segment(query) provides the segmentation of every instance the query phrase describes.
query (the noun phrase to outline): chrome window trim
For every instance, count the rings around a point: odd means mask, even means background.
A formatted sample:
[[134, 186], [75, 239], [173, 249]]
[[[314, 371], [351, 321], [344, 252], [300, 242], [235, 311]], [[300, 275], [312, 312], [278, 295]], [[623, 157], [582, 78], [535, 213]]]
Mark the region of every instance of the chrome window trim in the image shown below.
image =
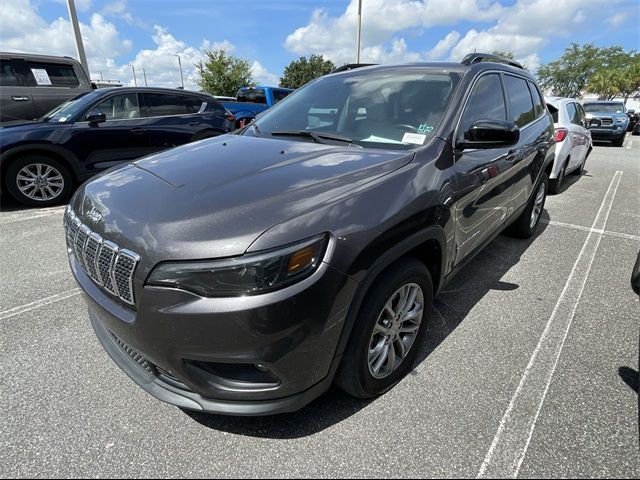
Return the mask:
[[113, 254], [108, 266], [107, 270], [109, 273], [109, 278], [114, 289], [112, 290], [106, 286], [99, 267], [99, 263], [100, 255], [97, 256], [97, 271], [100, 283], [108, 292], [114, 295], [118, 296], [117, 291], [113, 277], [113, 270], [114, 262], [117, 256], [119, 248], [115, 243], [108, 241], [103, 241], [103, 243], [101, 246], [101, 253], [103, 248], [107, 248], [112, 250]]

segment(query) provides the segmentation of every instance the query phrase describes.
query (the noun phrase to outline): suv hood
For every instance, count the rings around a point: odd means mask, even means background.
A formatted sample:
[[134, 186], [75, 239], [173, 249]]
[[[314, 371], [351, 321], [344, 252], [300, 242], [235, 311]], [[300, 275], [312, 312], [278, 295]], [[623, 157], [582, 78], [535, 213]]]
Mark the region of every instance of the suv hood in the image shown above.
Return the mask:
[[[218, 258], [243, 254], [257, 237], [272, 226], [325, 205], [332, 199], [403, 166], [413, 160], [414, 152], [374, 150], [274, 139], [227, 135], [176, 148], [132, 163], [127, 166], [106, 172], [83, 186], [72, 200], [73, 210], [87, 226], [107, 240], [134, 251], [153, 264], [163, 260]], [[93, 218], [102, 217], [94, 222], [85, 214], [94, 209]]]

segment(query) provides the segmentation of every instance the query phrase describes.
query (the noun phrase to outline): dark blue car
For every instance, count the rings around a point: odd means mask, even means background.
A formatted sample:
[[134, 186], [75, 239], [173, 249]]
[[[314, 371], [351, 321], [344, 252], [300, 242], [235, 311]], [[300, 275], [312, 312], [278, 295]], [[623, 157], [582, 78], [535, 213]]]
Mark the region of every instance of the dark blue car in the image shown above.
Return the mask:
[[59, 203], [67, 199], [77, 185], [93, 175], [115, 165], [186, 143], [223, 134], [234, 129], [234, 118], [211, 96], [201, 93], [151, 88], [115, 88], [88, 92], [68, 101], [36, 122], [25, 122], [0, 128], [0, 164], [2, 183], [1, 188], [23, 204], [43, 207]]

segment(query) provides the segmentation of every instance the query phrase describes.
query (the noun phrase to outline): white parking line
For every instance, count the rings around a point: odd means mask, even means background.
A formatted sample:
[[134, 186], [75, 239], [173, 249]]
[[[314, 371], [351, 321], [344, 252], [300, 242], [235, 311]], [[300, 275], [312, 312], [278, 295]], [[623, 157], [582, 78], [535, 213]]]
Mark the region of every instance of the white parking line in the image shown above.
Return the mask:
[[0, 216], [0, 225], [8, 224], [16, 222], [45, 217], [57, 214], [63, 212], [65, 207], [52, 207], [52, 208], [29, 210], [23, 211], [18, 213], [5, 215]]
[[75, 288], [68, 291], [55, 295], [24, 305], [0, 312], [0, 321], [38, 308], [75, 296], [83, 291], [79, 288]]
[[477, 475], [478, 478], [516, 478], [523, 462], [540, 413], [583, 291], [605, 228], [622, 175], [622, 171], [617, 171], [613, 178], [589, 233], [575, 263], [563, 290], [514, 394], [503, 416], [497, 432]]
[[541, 223], [547, 224], [553, 226], [558, 226], [588, 232], [598, 233], [614, 237], [637, 241], [640, 241], [640, 236], [633, 235], [616, 232], [605, 230], [598, 230], [588, 227], [566, 223], [554, 221], [544, 220], [540, 220]]
[[629, 140], [626, 147], [627, 149], [631, 149], [633, 142], [630, 138]]

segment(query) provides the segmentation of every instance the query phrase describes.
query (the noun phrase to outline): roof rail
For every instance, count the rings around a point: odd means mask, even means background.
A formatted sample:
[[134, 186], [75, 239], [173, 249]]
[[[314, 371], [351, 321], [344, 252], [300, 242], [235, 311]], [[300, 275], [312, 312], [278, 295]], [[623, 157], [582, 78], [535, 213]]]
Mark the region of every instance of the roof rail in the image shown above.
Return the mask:
[[330, 74], [342, 72], [347, 71], [358, 68], [377, 65], [378, 64], [345, 64], [345, 65], [335, 68], [330, 72]]
[[485, 61], [500, 63], [503, 63], [524, 70], [524, 67], [518, 62], [507, 57], [499, 55], [482, 53], [470, 53], [464, 57], [461, 63], [468, 66], [473, 64], [478, 63]]

